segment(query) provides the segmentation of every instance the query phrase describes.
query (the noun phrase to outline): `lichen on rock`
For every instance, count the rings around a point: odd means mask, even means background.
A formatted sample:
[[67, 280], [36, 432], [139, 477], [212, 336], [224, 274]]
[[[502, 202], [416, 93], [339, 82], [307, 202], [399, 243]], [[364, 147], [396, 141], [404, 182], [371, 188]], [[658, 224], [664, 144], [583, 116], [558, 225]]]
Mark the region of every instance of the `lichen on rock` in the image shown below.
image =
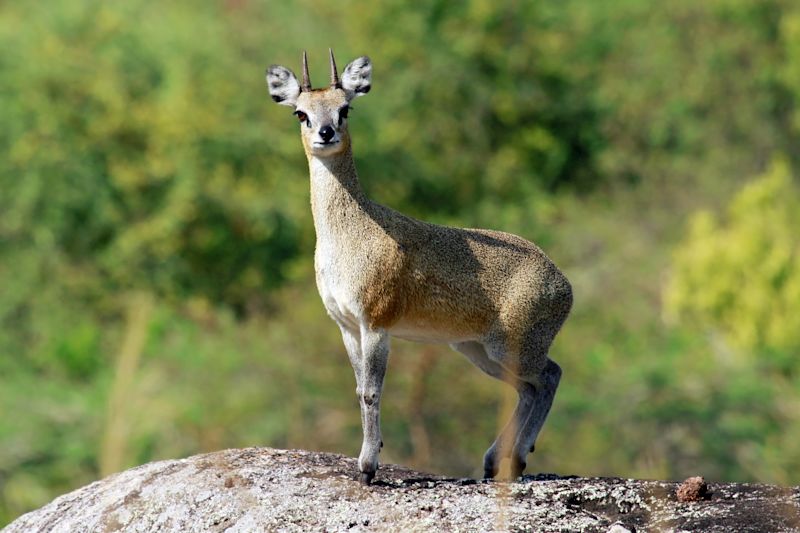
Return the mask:
[[106, 478], [64, 495], [38, 510], [19, 517], [3, 533], [55, 532], [168, 531], [240, 532], [269, 531], [595, 531], [800, 531], [800, 489], [750, 484], [710, 484], [711, 498], [682, 504], [677, 498], [678, 483], [671, 482], [547, 475], [525, 476], [514, 482], [446, 478], [392, 465], [382, 465], [372, 486], [359, 485], [356, 460], [335, 454], [263, 448], [224, 450], [180, 460], [153, 462]]

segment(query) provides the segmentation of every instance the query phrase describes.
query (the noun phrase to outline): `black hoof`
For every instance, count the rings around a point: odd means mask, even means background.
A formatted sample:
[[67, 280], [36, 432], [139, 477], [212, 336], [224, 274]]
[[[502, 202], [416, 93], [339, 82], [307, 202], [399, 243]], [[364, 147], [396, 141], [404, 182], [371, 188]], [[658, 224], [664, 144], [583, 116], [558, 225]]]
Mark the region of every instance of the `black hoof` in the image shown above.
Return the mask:
[[527, 465], [526, 462], [520, 461], [513, 458], [511, 462], [510, 472], [511, 478], [515, 479], [521, 476]]
[[359, 480], [361, 485], [364, 486], [369, 486], [375, 475], [375, 473], [373, 472], [362, 472], [361, 471]]
[[484, 479], [491, 479], [496, 477], [499, 471], [498, 465], [493, 462], [489, 461], [484, 461]]

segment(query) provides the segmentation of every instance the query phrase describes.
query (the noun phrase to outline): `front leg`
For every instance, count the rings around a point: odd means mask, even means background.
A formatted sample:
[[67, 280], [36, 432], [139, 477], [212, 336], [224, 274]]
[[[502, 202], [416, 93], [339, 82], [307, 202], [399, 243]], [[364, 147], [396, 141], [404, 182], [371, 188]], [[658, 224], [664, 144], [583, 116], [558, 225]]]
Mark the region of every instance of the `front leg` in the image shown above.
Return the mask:
[[[356, 394], [360, 404], [363, 393], [363, 369], [364, 365], [363, 361], [361, 345], [361, 334], [359, 329], [351, 329], [343, 325], [339, 324], [345, 347], [355, 375], [356, 383]], [[362, 428], [365, 422], [363, 409], [361, 409], [361, 416]]]
[[358, 384], [360, 405], [362, 417], [363, 439], [359, 460], [360, 478], [362, 484], [369, 484], [373, 479], [378, 466], [378, 456], [382, 444], [380, 426], [380, 400], [387, 366], [389, 350], [389, 335], [384, 331], [374, 331], [362, 326], [361, 331], [361, 350], [362, 354], [361, 379]]

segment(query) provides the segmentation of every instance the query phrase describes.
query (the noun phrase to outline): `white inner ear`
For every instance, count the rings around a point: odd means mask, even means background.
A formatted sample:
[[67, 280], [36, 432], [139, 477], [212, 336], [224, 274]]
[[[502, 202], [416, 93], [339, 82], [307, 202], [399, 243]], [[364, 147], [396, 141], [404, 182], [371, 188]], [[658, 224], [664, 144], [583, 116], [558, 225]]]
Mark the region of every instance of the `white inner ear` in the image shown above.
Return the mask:
[[366, 56], [362, 56], [349, 63], [344, 70], [341, 81], [343, 89], [348, 92], [350, 98], [361, 96], [369, 92], [371, 85], [371, 81], [372, 67], [370, 59]]
[[266, 79], [270, 95], [275, 102], [279, 104], [293, 107], [296, 105], [297, 99], [300, 93], [300, 87], [296, 77], [291, 70], [279, 65], [272, 65], [267, 70]]

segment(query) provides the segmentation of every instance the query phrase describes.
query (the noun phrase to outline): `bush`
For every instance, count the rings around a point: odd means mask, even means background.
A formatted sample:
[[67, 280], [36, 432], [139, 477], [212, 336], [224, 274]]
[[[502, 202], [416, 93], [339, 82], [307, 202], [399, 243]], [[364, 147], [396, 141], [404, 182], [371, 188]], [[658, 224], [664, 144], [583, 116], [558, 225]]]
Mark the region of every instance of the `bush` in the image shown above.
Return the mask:
[[665, 308], [669, 315], [682, 321], [717, 332], [735, 349], [758, 353], [786, 354], [786, 363], [797, 369], [797, 362], [790, 355], [800, 350], [800, 235], [797, 230], [800, 226], [800, 192], [792, 179], [786, 162], [778, 161], [764, 174], [743, 188], [731, 203], [723, 221], [706, 210], [692, 217], [686, 241], [676, 249], [673, 278], [665, 292]]

